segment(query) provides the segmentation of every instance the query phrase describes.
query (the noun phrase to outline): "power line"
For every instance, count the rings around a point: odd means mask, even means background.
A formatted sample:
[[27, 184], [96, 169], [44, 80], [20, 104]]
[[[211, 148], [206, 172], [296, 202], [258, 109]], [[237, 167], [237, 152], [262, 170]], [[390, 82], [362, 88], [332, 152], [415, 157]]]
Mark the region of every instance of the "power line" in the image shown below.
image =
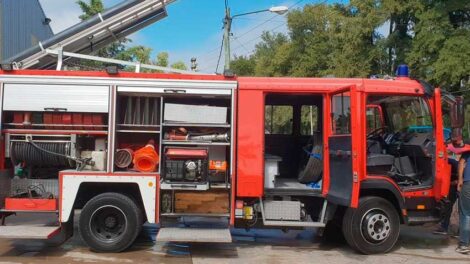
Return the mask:
[[[238, 49], [241, 47], [248, 51], [248, 50], [244, 45], [260, 38], [262, 37], [260, 36], [249, 40], [244, 43], [241, 43], [238, 39], [246, 35], [254, 30], [271, 21], [279, 16], [280, 15], [275, 15], [261, 23], [253, 27], [235, 38], [234, 39], [238, 41], [240, 43], [233, 51]], [[217, 65], [216, 70], [217, 73], [218, 69], [220, 63], [221, 55], [223, 47], [223, 41], [222, 39], [221, 47], [219, 52]], [[298, 0], [298, 1], [288, 7], [288, 9], [290, 9], [296, 6], [305, 1], [306, 0]], [[283, 26], [288, 23], [285, 21], [281, 23], [283, 24], [278, 25], [275, 27], [267, 31], [273, 31]], [[225, 0], [225, 6], [227, 9], [228, 5], [228, 0]], [[206, 54], [206, 55], [211, 53], [217, 50], [218, 49], [214, 49], [207, 53]], [[327, 2], [327, 0], [325, 0], [321, 3], [323, 3]]]
[[465, 90], [452, 91], [448, 93], [454, 94], [459, 93], [463, 93], [470, 92], [470, 89], [467, 89]]
[[[245, 32], [238, 36], [239, 38], [251, 32], [265, 24], [271, 21], [279, 16], [280, 15], [275, 15], [265, 21], [257, 25]], [[288, 9], [290, 9], [294, 7], [304, 1], [306, 0], [300, 0], [288, 7]]]
[[[241, 35], [238, 36], [238, 38], [243, 37], [241, 36], [245, 35], [253, 30], [266, 23], [270, 21], [269, 20], [260, 24], [249, 30]], [[266, 31], [268, 31], [273, 32], [274, 30], [283, 26], [288, 23], [287, 22], [287, 20], [280, 25], [278, 25], [271, 29]], [[299, 4], [306, 0], [300, 0], [293, 4], [294, 5], [289, 6], [289, 9]], [[257, 37], [249, 40], [244, 43], [246, 46], [246, 44], [262, 37], [263, 36], [259, 36]], [[329, 0], [324, 0], [324, 1], [318, 3], [316, 4], [322, 5], [320, 4], [324, 4]], [[241, 47], [239, 46], [238, 46], [232, 50], [236, 50]], [[272, 16], [271, 20], [273, 18]], [[276, 17], [275, 15], [274, 17]]]
[[[257, 28], [269, 22], [275, 20], [273, 19], [279, 17], [279, 15], [275, 15], [273, 16], [267, 20], [265, 20], [261, 23], [250, 29], [239, 36], [237, 37], [239, 38], [251, 32]], [[203, 54], [200, 54], [199, 57], [203, 57], [207, 55], [211, 54], [219, 50], [219, 47], [212, 49], [207, 52]], [[300, 0], [290, 6], [289, 5], [289, 9], [294, 7], [298, 5], [305, 0]], [[229, 3], [228, 0], [226, 0], [225, 3], [225, 7], [227, 8]], [[240, 17], [236, 19], [247, 19], [249, 18], [244, 18]], [[284, 23], [287, 23], [283, 21], [281, 21]], [[259, 18], [258, 21], [260, 20]]]
[[[243, 47], [241, 46], [252, 42], [260, 38], [258, 35], [257, 37], [249, 39], [248, 41], [244, 42], [244, 44], [240, 43], [240, 45], [231, 50], [234, 51], [235, 51]], [[274, 33], [276, 29], [277, 29], [285, 25], [286, 24], [280, 24], [270, 30], [270, 32]], [[203, 71], [211, 69], [214, 66], [207, 66], [203, 68], [200, 70]], [[209, 63], [216, 60], [215, 56], [214, 59], [205, 60], [205, 63]], [[253, 52], [248, 51], [247, 55]], [[220, 61], [220, 54], [218, 58], [218, 61]], [[245, 45], [244, 49], [247, 50], [248, 50]], [[218, 63], [219, 65], [219, 62]]]

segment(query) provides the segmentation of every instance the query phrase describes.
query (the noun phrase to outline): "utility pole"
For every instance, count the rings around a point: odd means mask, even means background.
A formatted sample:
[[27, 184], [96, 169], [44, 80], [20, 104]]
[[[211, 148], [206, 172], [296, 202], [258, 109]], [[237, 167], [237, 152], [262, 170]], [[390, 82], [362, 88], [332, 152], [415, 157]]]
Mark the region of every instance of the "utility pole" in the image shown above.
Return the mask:
[[224, 40], [223, 38], [224, 44], [224, 52], [225, 58], [224, 63], [225, 61], [224, 68], [224, 72], [230, 69], [231, 54], [230, 49], [230, 38], [231, 30], [232, 18], [230, 15], [230, 9], [228, 6], [225, 11], [224, 26]]
[[230, 12], [230, 8], [227, 6], [225, 10], [225, 17], [223, 21], [224, 29], [224, 34], [223, 39], [225, 60], [224, 67], [224, 72], [230, 70], [231, 55], [230, 46], [231, 29], [232, 23], [233, 18], [241, 16], [247, 15], [264, 12], [270, 12], [275, 13], [279, 15], [283, 15], [288, 11], [288, 7], [284, 6], [278, 6], [267, 9], [256, 11], [231, 16]]

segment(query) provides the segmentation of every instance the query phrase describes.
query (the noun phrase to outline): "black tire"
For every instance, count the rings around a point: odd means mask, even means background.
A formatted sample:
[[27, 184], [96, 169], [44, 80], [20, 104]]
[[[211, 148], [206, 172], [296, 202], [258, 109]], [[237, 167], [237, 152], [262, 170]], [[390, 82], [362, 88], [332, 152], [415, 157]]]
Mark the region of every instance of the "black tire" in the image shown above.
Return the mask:
[[345, 213], [342, 226], [344, 236], [348, 244], [354, 249], [364, 254], [374, 254], [385, 253], [391, 250], [394, 246], [398, 238], [400, 230], [400, 219], [397, 211], [393, 205], [388, 201], [379, 197], [364, 197], [360, 199], [358, 208], [348, 208]]
[[305, 183], [318, 182], [322, 177], [323, 166], [322, 161], [318, 159], [313, 157], [310, 157], [307, 162], [307, 164], [303, 167], [298, 176], [299, 182], [301, 183]]
[[131, 246], [140, 232], [143, 224], [143, 217], [141, 209], [132, 199], [125, 195], [118, 193], [104, 193], [94, 197], [86, 203], [81, 212], [79, 220], [79, 233], [84, 241], [93, 251], [100, 252], [120, 252]]

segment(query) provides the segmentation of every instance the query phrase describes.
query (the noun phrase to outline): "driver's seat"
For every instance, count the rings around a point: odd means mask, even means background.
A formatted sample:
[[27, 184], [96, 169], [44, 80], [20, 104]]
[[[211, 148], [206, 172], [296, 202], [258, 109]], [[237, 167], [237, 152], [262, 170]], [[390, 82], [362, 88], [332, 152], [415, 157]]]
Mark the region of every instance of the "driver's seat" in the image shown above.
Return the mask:
[[377, 153], [369, 153], [367, 157], [367, 172], [373, 174], [386, 174], [391, 171], [394, 164], [395, 158], [393, 155]]
[[394, 155], [384, 154], [382, 146], [379, 141], [375, 140], [367, 140], [367, 172], [373, 174], [385, 174], [391, 171], [394, 164]]

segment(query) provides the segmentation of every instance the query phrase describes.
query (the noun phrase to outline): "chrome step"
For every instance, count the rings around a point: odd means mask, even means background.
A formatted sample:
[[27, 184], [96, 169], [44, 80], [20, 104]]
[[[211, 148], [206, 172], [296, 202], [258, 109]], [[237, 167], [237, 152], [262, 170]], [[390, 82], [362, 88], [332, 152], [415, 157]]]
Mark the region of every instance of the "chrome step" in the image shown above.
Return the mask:
[[60, 233], [61, 227], [59, 226], [49, 226], [27, 225], [16, 225], [12, 226], [0, 226], [0, 238], [21, 239], [49, 239]]
[[190, 228], [166, 227], [160, 229], [157, 235], [156, 240], [158, 242], [200, 242], [223, 243], [231, 243], [232, 239], [230, 231], [228, 228]]
[[275, 221], [265, 220], [263, 223], [264, 226], [270, 226], [289, 227], [325, 227], [325, 224], [321, 222], [311, 222], [291, 221]]

